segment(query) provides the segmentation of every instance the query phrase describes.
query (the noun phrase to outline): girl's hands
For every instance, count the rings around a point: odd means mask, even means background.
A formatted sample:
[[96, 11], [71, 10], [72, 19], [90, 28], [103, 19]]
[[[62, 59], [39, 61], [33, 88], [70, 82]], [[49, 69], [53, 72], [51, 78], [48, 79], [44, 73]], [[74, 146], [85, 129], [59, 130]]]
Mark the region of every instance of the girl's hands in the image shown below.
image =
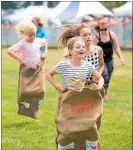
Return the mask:
[[21, 58], [20, 57], [19, 62], [22, 66], [23, 65], [25, 64], [23, 59]]
[[92, 76], [92, 81], [97, 84], [98, 84], [98, 79], [94, 76]]
[[75, 91], [81, 92], [83, 88], [77, 89], [74, 88], [76, 87], [72, 87], [72, 86], [67, 89], [69, 89]]
[[41, 54], [40, 57], [42, 58], [46, 58], [46, 55], [45, 54]]
[[100, 84], [93, 83], [90, 85], [90, 89], [95, 90], [101, 90], [103, 86], [104, 85]]
[[61, 93], [63, 93], [67, 90], [59, 84], [56, 86], [56, 89]]
[[99, 90], [102, 89], [103, 85], [97, 85], [97, 89]]

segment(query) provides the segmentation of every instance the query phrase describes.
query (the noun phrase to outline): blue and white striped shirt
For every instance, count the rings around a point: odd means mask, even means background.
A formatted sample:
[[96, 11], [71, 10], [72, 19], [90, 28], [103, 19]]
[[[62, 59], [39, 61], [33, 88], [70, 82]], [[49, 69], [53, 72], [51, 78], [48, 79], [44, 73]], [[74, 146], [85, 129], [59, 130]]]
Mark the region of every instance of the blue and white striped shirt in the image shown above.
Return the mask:
[[61, 85], [66, 88], [70, 87], [73, 84], [68, 83], [67, 80], [69, 79], [73, 79], [75, 75], [75, 74], [79, 76], [79, 79], [86, 81], [90, 80], [91, 74], [95, 71], [96, 71], [94, 66], [90, 63], [86, 61], [85, 60], [83, 65], [78, 67], [72, 66], [72, 64], [67, 60], [63, 60], [65, 61], [62, 61], [56, 64], [54, 68], [57, 73], [61, 74]]

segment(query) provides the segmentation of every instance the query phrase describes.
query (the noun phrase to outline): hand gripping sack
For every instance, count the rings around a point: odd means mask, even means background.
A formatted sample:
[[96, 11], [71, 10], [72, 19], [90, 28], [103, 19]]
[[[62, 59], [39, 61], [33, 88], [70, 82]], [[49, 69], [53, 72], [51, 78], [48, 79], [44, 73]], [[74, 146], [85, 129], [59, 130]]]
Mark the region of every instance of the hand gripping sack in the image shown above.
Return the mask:
[[38, 118], [39, 116], [39, 109], [43, 101], [44, 95], [44, 63], [44, 59], [41, 59], [40, 65], [39, 63], [36, 69], [29, 68], [24, 65], [21, 65], [20, 68], [19, 77], [18, 94], [18, 114], [23, 115], [34, 118]]
[[[74, 143], [74, 149], [71, 150], [86, 150], [86, 140], [94, 142], [99, 140], [99, 136], [98, 131], [100, 127], [102, 115], [103, 107], [103, 102], [102, 97], [104, 93], [104, 89], [100, 90], [95, 90], [91, 89], [91, 85], [88, 86], [85, 86], [82, 91], [83, 92], [72, 91], [74, 90], [68, 90], [64, 93], [59, 93], [58, 100], [57, 109], [55, 115], [55, 121], [57, 130], [57, 134], [56, 143], [58, 145], [64, 146], [70, 144], [70, 143]], [[100, 144], [99, 147], [97, 150], [100, 149]]]

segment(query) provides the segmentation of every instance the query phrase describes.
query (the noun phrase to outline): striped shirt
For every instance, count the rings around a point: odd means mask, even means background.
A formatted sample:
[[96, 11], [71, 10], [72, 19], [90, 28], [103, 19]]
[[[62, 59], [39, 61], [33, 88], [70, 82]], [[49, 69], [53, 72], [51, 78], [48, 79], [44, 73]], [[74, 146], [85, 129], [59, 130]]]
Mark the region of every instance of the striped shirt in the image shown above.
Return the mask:
[[54, 68], [57, 73], [61, 74], [61, 85], [66, 88], [70, 87], [73, 84], [69, 83], [68, 82], [69, 78], [70, 80], [74, 78], [75, 75], [78, 75], [79, 79], [86, 81], [88, 81], [90, 79], [91, 75], [94, 71], [96, 71], [94, 66], [90, 63], [86, 61], [84, 63], [82, 66], [78, 67], [73, 66], [68, 60], [63, 60], [65, 61], [62, 61], [57, 64], [56, 65]]

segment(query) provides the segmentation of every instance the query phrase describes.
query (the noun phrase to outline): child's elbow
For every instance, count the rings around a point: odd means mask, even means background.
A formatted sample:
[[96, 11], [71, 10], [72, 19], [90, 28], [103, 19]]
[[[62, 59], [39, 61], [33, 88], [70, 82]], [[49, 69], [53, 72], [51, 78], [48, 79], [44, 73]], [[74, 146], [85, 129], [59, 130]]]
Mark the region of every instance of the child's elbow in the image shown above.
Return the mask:
[[8, 49], [7, 54], [10, 55], [11, 53], [10, 49]]

